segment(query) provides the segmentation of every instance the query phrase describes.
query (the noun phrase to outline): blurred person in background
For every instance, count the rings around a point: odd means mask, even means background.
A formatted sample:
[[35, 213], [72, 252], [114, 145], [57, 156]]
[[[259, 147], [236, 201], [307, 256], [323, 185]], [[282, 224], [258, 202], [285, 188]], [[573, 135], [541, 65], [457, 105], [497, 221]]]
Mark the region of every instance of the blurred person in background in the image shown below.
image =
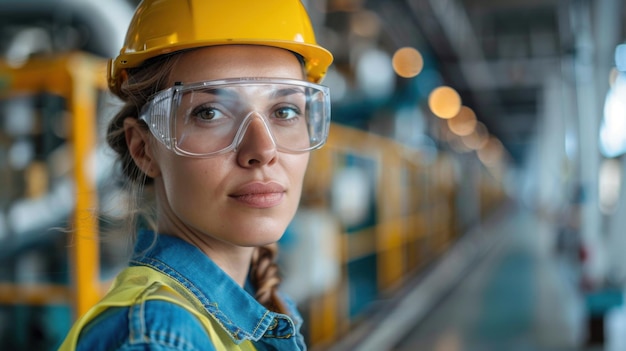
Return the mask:
[[159, 0], [146, 0], [138, 5], [119, 56], [109, 62], [108, 77], [111, 91], [126, 103], [108, 126], [107, 141], [117, 153], [133, 196], [131, 228], [137, 228], [135, 248], [129, 264], [116, 278], [108, 294], [73, 326], [60, 350], [306, 350], [300, 328], [302, 321], [293, 303], [278, 291], [279, 277], [275, 260], [277, 243], [297, 210], [310, 151], [321, 147], [326, 140], [330, 123], [330, 100], [328, 88], [320, 85], [333, 56], [316, 42], [309, 18], [300, 0]]

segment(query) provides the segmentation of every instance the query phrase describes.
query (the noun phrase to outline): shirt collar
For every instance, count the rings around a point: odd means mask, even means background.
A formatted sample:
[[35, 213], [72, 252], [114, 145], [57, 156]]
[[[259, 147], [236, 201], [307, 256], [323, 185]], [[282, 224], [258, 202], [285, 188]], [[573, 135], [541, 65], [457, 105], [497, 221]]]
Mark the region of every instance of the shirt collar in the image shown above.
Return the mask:
[[156, 234], [151, 231], [140, 231], [130, 265], [144, 265], [149, 266], [173, 278], [187, 288], [203, 305], [206, 313], [218, 319], [227, 332], [237, 341], [248, 339], [257, 341], [266, 333], [271, 334], [282, 331], [286, 337], [297, 332], [297, 328], [290, 317], [270, 311], [263, 306], [248, 292], [241, 287], [198, 248], [175, 236]]

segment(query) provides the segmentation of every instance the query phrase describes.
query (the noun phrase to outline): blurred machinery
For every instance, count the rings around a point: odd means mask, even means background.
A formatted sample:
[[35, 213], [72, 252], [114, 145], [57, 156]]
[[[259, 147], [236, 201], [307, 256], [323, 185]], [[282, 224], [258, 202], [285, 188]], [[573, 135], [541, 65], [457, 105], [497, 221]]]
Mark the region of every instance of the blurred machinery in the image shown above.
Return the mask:
[[99, 255], [108, 248], [96, 241], [100, 228], [107, 228], [108, 215], [98, 216], [98, 211], [108, 200], [97, 194], [114, 194], [104, 189], [116, 185], [110, 180], [111, 160], [100, 150], [98, 142], [103, 116], [116, 105], [102, 90], [106, 88], [102, 56], [111, 56], [119, 47], [133, 7], [123, 1], [111, 1], [106, 4], [94, 1], [0, 1], [0, 51], [2, 55], [0, 66], [0, 157], [1, 167], [0, 216], [0, 341], [1, 349], [22, 350], [51, 350], [57, 347], [77, 314], [81, 313], [100, 296], [100, 274], [107, 275], [107, 255]]
[[[120, 190], [110, 152], [101, 144], [105, 124], [118, 104], [105, 90], [104, 57], [113, 55], [123, 37], [133, 6], [123, 1], [0, 1], [0, 29], [2, 60], [0, 64], [0, 280], [0, 344], [4, 350], [54, 350], [74, 320], [101, 296], [111, 278], [125, 263], [131, 240], [119, 222], [126, 200]], [[296, 298], [306, 319], [305, 333], [312, 347], [323, 348], [342, 337], [373, 311], [377, 301], [391, 297], [410, 279], [436, 261], [471, 226], [479, 222], [506, 199], [504, 188], [506, 153], [496, 142], [490, 152], [475, 152], [470, 139], [453, 134], [451, 124], [431, 114], [431, 105], [415, 103], [425, 96], [414, 80], [383, 81], [374, 73], [372, 80], [359, 82], [364, 86], [388, 87], [387, 103], [366, 92], [340, 98], [341, 82], [331, 73], [328, 79], [339, 102], [332, 113], [347, 122], [359, 114], [368, 115], [368, 126], [351, 123], [334, 123], [327, 146], [312, 154], [300, 210], [281, 242], [281, 262], [285, 268], [284, 288]], [[402, 60], [392, 62], [373, 52], [369, 63], [388, 63], [387, 70], [398, 73]], [[420, 67], [411, 64], [409, 68], [419, 73]], [[488, 145], [485, 135], [480, 144]]]

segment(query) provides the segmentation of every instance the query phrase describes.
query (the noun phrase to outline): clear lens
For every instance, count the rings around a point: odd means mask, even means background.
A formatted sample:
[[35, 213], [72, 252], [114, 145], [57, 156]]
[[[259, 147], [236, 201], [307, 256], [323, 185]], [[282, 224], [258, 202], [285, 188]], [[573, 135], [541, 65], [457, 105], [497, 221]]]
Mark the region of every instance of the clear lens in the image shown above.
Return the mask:
[[250, 123], [256, 118], [261, 119], [279, 150], [292, 153], [305, 152], [320, 147], [326, 141], [330, 122], [330, 100], [328, 88], [315, 84], [297, 80], [277, 79], [232, 79], [228, 80], [203, 82], [185, 86], [178, 85], [157, 94], [144, 108], [141, 118], [147, 122], [153, 134], [167, 146], [180, 154], [191, 156], [206, 157], [235, 149], [242, 139]]

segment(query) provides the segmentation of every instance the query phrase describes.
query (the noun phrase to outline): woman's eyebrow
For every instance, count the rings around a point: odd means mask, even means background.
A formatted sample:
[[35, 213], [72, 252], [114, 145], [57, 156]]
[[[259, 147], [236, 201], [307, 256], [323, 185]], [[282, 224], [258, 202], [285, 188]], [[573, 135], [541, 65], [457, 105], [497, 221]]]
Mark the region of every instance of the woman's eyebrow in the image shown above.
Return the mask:
[[196, 92], [224, 97], [231, 99], [236, 99], [240, 96], [236, 92], [230, 89], [207, 87], [209, 88], [199, 89], [201, 90], [196, 90]]
[[271, 97], [274, 98], [282, 97], [290, 95], [300, 94], [304, 95], [305, 93], [304, 89], [300, 88], [290, 87], [291, 88], [286, 88], [278, 89], [272, 92]]
[[[237, 90], [226, 88], [211, 87], [207, 87], [202, 89], [196, 90], [196, 92], [210, 95], [214, 95], [222, 99], [229, 100], [237, 100], [241, 99], [241, 96]], [[273, 89], [267, 96], [267, 98], [272, 99], [282, 98], [287, 96], [298, 95], [305, 95], [305, 91], [303, 88], [295, 87], [284, 87], [286, 88]]]

